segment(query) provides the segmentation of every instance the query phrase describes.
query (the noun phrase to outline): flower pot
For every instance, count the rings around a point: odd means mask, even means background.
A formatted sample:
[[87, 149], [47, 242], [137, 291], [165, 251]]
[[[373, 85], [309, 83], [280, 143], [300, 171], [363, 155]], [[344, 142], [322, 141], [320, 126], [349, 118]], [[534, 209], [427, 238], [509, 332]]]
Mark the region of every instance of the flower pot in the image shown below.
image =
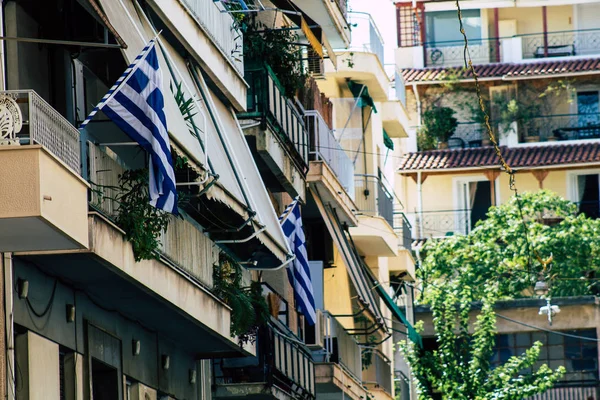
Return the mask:
[[438, 149], [448, 149], [448, 142], [438, 142]]
[[484, 146], [491, 146], [491, 144], [492, 144], [490, 139], [489, 138], [487, 139], [482, 139], [481, 143], [483, 147]]
[[525, 139], [527, 143], [536, 143], [540, 141], [540, 136], [527, 136]]
[[547, 141], [552, 142], [554, 142], [558, 140], [558, 138], [554, 136], [549, 136], [547, 139]]

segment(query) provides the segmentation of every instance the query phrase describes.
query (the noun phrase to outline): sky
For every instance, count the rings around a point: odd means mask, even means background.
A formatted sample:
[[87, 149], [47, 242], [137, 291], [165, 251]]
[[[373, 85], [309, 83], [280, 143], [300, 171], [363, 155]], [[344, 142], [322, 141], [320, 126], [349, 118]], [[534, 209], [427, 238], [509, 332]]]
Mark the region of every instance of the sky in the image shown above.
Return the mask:
[[397, 41], [396, 34], [396, 27], [395, 6], [392, 0], [349, 0], [349, 7], [352, 11], [356, 11], [370, 13], [376, 24], [383, 38], [385, 51], [384, 57], [387, 70], [393, 71], [394, 57], [394, 53]]

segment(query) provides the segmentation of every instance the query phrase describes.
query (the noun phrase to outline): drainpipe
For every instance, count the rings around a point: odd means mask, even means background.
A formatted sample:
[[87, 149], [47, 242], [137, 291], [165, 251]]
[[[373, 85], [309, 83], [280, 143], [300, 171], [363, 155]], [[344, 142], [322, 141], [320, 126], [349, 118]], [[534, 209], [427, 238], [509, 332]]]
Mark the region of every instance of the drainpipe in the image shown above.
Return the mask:
[[422, 172], [418, 170], [417, 175], [417, 213], [419, 216], [419, 234], [420, 238], [422, 238], [423, 232], [423, 210], [422, 187]]
[[2, 258], [4, 271], [4, 301], [5, 333], [7, 365], [6, 372], [6, 395], [8, 400], [14, 400], [16, 397], [15, 378], [16, 380], [15, 365], [14, 342], [14, 333], [13, 329], [14, 325], [13, 318], [13, 264], [12, 253], [4, 253]]

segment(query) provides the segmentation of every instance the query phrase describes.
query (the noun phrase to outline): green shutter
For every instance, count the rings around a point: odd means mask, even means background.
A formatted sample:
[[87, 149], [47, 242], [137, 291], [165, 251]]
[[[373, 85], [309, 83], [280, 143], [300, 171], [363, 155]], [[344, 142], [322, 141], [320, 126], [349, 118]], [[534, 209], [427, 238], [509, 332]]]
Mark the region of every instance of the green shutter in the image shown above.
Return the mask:
[[360, 93], [359, 104], [362, 108], [366, 105], [370, 106], [375, 114], [377, 110], [375, 106], [374, 101], [369, 94], [368, 87], [362, 84], [351, 81], [348, 81], [348, 86], [354, 97], [358, 98]]

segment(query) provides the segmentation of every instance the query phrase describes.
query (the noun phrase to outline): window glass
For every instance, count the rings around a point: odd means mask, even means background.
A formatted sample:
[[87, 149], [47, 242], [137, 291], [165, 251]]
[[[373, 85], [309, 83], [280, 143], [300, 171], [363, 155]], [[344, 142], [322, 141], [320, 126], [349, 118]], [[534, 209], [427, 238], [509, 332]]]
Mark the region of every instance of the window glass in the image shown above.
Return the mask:
[[[456, 11], [441, 11], [437, 12], [430, 12], [426, 13], [426, 39], [429, 44], [428, 47], [433, 47], [456, 46], [463, 42], [463, 37], [461, 33]], [[476, 40], [481, 39], [481, 21], [480, 10], [463, 10], [462, 13], [464, 30], [471, 44]]]
[[[565, 336], [551, 333], [539, 332], [498, 335], [496, 339], [496, 344], [490, 361], [493, 367], [503, 364], [512, 356], [523, 354], [536, 341], [542, 342], [543, 346], [540, 351], [539, 360], [533, 365], [533, 371], [537, 371], [539, 367], [545, 364], [554, 369], [560, 366], [564, 366], [567, 372], [561, 381], [565, 383], [569, 382], [590, 384], [598, 381], [598, 360], [597, 345], [596, 341], [585, 339], [596, 339], [596, 329], [588, 329], [563, 332], [574, 336]], [[524, 370], [520, 373], [529, 373], [529, 370]]]

